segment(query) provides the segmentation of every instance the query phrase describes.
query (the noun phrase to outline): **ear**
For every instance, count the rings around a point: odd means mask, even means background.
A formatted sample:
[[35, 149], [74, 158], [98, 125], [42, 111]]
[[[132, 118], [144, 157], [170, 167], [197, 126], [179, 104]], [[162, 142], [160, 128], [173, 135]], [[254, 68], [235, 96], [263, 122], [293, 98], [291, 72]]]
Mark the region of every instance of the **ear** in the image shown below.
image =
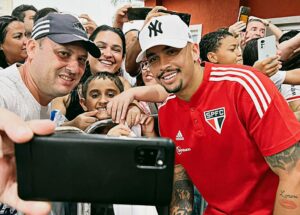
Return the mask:
[[216, 54], [217, 53], [212, 52], [208, 52], [207, 55], [207, 59], [208, 57], [209, 62], [217, 64], [215, 63], [218, 63], [218, 58]]
[[200, 53], [199, 46], [197, 43], [193, 43], [195, 44], [192, 44], [192, 53], [193, 61], [196, 62], [198, 61], [200, 57]]
[[80, 97], [80, 102], [79, 100], [81, 107], [82, 107], [84, 111], [88, 111], [88, 109], [85, 104], [86, 102], [84, 98]]
[[35, 40], [31, 39], [27, 41], [26, 48], [27, 53], [29, 61], [31, 59], [32, 59], [35, 54], [36, 51], [39, 46], [38, 42]]

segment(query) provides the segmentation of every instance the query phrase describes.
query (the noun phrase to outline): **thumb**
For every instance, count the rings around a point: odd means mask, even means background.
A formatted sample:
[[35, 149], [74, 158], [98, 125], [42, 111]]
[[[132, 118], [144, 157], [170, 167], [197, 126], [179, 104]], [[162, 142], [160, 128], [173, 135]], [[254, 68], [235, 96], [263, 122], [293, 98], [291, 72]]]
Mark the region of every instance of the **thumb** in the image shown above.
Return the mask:
[[98, 112], [98, 110], [92, 110], [94, 111], [85, 112], [85, 114], [83, 115], [88, 116], [96, 116]]

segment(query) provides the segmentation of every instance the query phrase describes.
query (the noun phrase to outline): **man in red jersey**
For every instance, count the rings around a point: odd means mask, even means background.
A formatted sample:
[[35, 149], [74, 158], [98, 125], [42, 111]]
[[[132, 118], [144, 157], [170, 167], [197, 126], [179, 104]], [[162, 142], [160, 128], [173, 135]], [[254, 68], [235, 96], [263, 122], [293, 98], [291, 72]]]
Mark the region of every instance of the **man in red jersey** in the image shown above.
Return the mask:
[[[255, 71], [250, 67], [234, 65], [217, 65], [206, 63], [205, 67], [201, 67], [199, 61], [199, 48], [197, 44], [193, 44], [188, 27], [177, 16], [171, 15], [154, 17], [140, 32], [139, 39], [142, 50], [137, 59], [139, 61], [146, 57], [149, 62], [151, 71], [160, 83], [170, 94], [159, 110], [160, 136], [170, 138], [176, 143], [176, 160], [173, 199], [171, 205], [171, 214], [190, 214], [192, 210], [193, 182], [209, 204], [204, 214], [210, 215], [233, 214], [262, 215], [273, 214], [300, 214], [300, 148], [298, 142], [300, 138], [300, 125], [272, 82], [262, 74]], [[135, 98], [142, 97], [135, 94]]]

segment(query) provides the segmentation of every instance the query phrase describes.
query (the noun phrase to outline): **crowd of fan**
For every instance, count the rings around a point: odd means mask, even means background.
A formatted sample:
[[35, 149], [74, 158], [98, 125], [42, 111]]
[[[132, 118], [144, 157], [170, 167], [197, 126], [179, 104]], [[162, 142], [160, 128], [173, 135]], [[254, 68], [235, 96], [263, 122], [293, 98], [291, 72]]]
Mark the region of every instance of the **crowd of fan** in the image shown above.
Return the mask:
[[[1, 109], [0, 118], [0, 128], [4, 129], [6, 121], [11, 121], [15, 116], [3, 109], [6, 109], [17, 114], [25, 121], [48, 118], [51, 111], [55, 110], [58, 115], [54, 120], [57, 126], [73, 126], [83, 130], [100, 120], [112, 118], [118, 125], [106, 131], [107, 135], [114, 136], [137, 136], [156, 137], [160, 135], [157, 126], [157, 114], [159, 108], [172, 92], [159, 85], [159, 79], [151, 70], [151, 66], [155, 65], [156, 61], [153, 56], [140, 55], [142, 48], [139, 39], [139, 30], [132, 29], [124, 33], [122, 29], [124, 24], [128, 22], [127, 11], [131, 6], [127, 5], [117, 10], [112, 26], [106, 25], [98, 25], [86, 14], [71, 18], [79, 23], [79, 27], [86, 32], [82, 35], [86, 39], [69, 39], [63, 40], [42, 32], [39, 28], [45, 21], [58, 19], [59, 10], [52, 8], [45, 8], [38, 10], [33, 5], [21, 5], [13, 10], [12, 15], [0, 16], [0, 69], [0, 89], [0, 105]], [[294, 113], [298, 121], [300, 121], [300, 32], [295, 30], [283, 32], [268, 20], [255, 17], [250, 17], [248, 24], [240, 21], [226, 28], [221, 28], [202, 36], [199, 46], [200, 53], [196, 61], [203, 66], [209, 63], [227, 65], [243, 64], [252, 67], [272, 80]], [[276, 55], [263, 59], [258, 59], [258, 51], [257, 40], [266, 36], [267, 31], [276, 36], [278, 50]], [[27, 214], [33, 213], [39, 210], [48, 212], [48, 205], [37, 206], [33, 205], [27, 205], [21, 200], [15, 200], [15, 196], [5, 199], [3, 188], [0, 188], [0, 200]], [[76, 209], [72, 203], [52, 203], [52, 214], [77, 214]], [[48, 122], [34, 122], [29, 124], [34, 133], [44, 134], [53, 132], [53, 125]], [[92, 210], [92, 214], [113, 214], [113, 207], [94, 204]], [[166, 15], [157, 10], [166, 8], [157, 6], [150, 11], [144, 22], [144, 27], [154, 18]], [[5, 204], [0, 204], [0, 214], [14, 214], [21, 213]], [[8, 136], [15, 142], [22, 142], [33, 134], [23, 132], [25, 139], [17, 137], [5, 130]], [[128, 73], [136, 80], [134, 85], [124, 77], [124, 73]], [[196, 197], [193, 214], [200, 214], [196, 207], [199, 202]], [[45, 131], [39, 130], [45, 123], [52, 128]], [[16, 72], [10, 75], [10, 72], [20, 70], [20, 76]], [[101, 55], [91, 46], [96, 46]], [[58, 22], [56, 31], [60, 31]], [[11, 183], [15, 183], [14, 178]]]

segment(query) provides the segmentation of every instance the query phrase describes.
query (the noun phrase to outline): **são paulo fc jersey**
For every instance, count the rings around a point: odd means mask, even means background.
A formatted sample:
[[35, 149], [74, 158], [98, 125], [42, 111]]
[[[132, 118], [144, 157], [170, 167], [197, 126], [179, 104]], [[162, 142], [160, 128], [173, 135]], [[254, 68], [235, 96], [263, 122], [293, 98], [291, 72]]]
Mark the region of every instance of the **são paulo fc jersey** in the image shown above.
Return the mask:
[[231, 65], [215, 65], [207, 63], [205, 65], [203, 81], [189, 102], [181, 100], [174, 95], [170, 95], [166, 101], [159, 109], [160, 136], [171, 138], [176, 145], [176, 163], [183, 165], [191, 179], [208, 203], [206, 214], [214, 215], [227, 214], [244, 214], [261, 215], [272, 214], [278, 181], [278, 176], [273, 173], [265, 161], [264, 156], [270, 156], [288, 148], [300, 139], [300, 126], [287, 104], [275, 86], [267, 77], [250, 67]]

